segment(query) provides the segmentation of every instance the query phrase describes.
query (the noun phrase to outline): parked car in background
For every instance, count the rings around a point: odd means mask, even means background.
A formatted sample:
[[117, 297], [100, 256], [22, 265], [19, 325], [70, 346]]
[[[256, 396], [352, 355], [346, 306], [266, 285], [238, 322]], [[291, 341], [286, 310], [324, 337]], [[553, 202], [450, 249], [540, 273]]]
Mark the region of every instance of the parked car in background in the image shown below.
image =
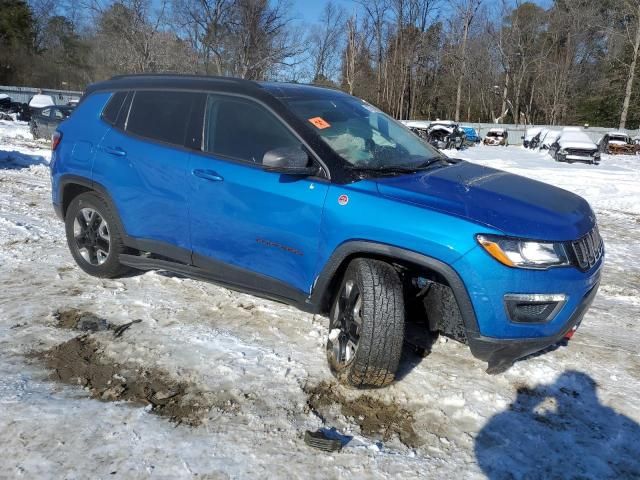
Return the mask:
[[483, 140], [484, 145], [495, 146], [508, 146], [508, 131], [503, 128], [491, 128]]
[[65, 106], [50, 106], [42, 109], [35, 110], [31, 117], [30, 128], [32, 134], [35, 139], [40, 138], [50, 139], [53, 134], [62, 121], [66, 120], [71, 114], [74, 109], [73, 107]]
[[559, 130], [544, 130], [544, 136], [541, 136], [539, 147], [542, 150], [548, 150], [553, 143], [558, 139], [561, 133]]
[[465, 136], [465, 132], [459, 125], [452, 121], [448, 121], [436, 120], [430, 124], [427, 130], [427, 140], [430, 144], [439, 149], [460, 149], [464, 146]]
[[427, 139], [427, 134], [428, 128], [431, 122], [422, 120], [404, 120], [400, 122], [421, 138], [426, 141]]
[[481, 142], [482, 139], [479, 135], [478, 131], [474, 128], [470, 126], [463, 126], [460, 127], [463, 131], [465, 135], [464, 146], [473, 146]]
[[577, 162], [583, 162], [593, 164], [599, 164], [600, 160], [600, 152], [598, 147], [590, 138], [587, 134], [579, 130], [569, 129], [571, 130], [563, 130], [557, 140], [549, 146], [549, 153], [557, 162], [566, 162], [570, 163]]
[[606, 134], [602, 137], [598, 144], [599, 151], [603, 153], [611, 154], [615, 155], [620, 154], [633, 155], [640, 152], [640, 145], [636, 145], [629, 135], [623, 132], [618, 132], [614, 131]]
[[532, 148], [537, 148], [540, 140], [540, 135], [544, 129], [541, 127], [533, 127], [526, 130], [525, 134], [522, 138], [524, 147], [534, 149]]

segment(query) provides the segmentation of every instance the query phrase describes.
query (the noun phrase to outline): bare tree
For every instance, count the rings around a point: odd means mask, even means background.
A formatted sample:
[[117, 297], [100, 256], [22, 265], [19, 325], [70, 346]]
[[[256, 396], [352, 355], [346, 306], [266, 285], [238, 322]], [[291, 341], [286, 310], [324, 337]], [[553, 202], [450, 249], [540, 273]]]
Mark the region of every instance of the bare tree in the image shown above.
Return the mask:
[[337, 72], [340, 55], [342, 36], [345, 29], [345, 11], [330, 0], [324, 8], [318, 25], [314, 25], [308, 37], [308, 41], [311, 60], [313, 65], [313, 75], [312, 77], [314, 82], [324, 82], [332, 78]]
[[460, 111], [462, 95], [462, 86], [466, 71], [466, 63], [467, 43], [472, 22], [483, 0], [452, 0], [451, 4], [455, 10], [458, 18], [462, 20], [462, 36], [459, 53], [460, 63], [460, 71], [457, 83], [455, 106], [455, 112], [454, 119], [459, 122], [460, 116]]
[[223, 76], [226, 72], [226, 59], [223, 39], [228, 32], [228, 23], [230, 19], [233, 3], [229, 0], [173, 0], [172, 7], [172, 13], [173, 23], [178, 33], [186, 38], [192, 48], [198, 55], [205, 74], [213, 73]]
[[629, 110], [630, 101], [633, 91], [633, 87], [635, 79], [638, 56], [640, 49], [640, 2], [637, 0], [623, 0], [621, 5], [622, 21], [624, 25], [624, 37], [630, 45], [632, 50], [631, 61], [628, 67], [628, 72], [622, 109], [620, 117], [619, 128], [622, 129], [626, 128], [627, 118]]

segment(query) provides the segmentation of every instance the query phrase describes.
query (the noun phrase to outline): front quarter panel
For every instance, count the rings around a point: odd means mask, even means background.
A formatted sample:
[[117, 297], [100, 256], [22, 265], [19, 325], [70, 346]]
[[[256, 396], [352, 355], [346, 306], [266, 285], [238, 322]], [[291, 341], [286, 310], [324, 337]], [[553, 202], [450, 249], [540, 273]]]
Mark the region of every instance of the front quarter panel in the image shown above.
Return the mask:
[[333, 252], [343, 243], [354, 240], [361, 240], [393, 246], [425, 255], [450, 265], [476, 246], [475, 235], [481, 229], [478, 225], [461, 218], [437, 212], [421, 206], [380, 196], [377, 191], [375, 182], [370, 180], [362, 180], [349, 185], [332, 185], [328, 191], [321, 233], [321, 245], [317, 273], [321, 271]]

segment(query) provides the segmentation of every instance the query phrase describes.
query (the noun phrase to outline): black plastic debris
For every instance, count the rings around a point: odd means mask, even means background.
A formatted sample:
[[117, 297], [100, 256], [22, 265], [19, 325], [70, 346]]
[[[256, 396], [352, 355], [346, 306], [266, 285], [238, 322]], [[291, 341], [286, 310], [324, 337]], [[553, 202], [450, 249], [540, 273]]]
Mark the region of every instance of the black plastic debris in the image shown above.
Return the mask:
[[345, 443], [339, 438], [330, 438], [335, 435], [329, 436], [328, 432], [324, 430], [318, 430], [314, 432], [307, 430], [304, 436], [304, 442], [311, 447], [328, 452], [340, 451]]

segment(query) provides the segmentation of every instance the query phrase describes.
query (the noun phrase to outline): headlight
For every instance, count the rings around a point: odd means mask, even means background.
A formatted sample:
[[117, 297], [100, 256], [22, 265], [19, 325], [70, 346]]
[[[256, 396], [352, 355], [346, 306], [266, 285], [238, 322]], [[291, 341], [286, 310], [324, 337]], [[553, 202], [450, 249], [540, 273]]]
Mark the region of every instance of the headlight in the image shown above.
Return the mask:
[[570, 262], [564, 247], [563, 243], [555, 242], [540, 242], [493, 235], [477, 235], [477, 239], [481, 246], [494, 258], [503, 264], [512, 267], [535, 269], [545, 269], [551, 267], [569, 265]]
[[567, 154], [567, 150], [563, 149], [560, 149], [559, 152], [560, 154], [565, 155]]

